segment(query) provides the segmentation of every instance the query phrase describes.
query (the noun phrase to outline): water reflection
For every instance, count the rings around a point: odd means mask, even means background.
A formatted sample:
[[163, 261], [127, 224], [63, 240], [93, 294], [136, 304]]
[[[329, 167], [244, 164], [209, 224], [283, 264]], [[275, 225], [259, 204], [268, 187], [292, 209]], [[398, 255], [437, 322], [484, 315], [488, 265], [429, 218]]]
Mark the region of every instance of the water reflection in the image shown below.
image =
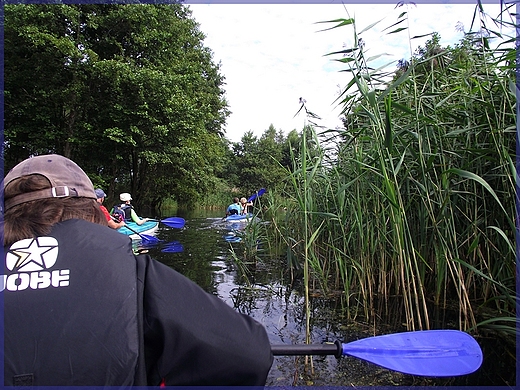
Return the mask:
[[[271, 343], [303, 344], [305, 340], [305, 318], [303, 290], [297, 283], [292, 284], [282, 260], [267, 258], [261, 254], [258, 262], [249, 266], [249, 274], [247, 278], [240, 276], [229, 249], [239, 250], [242, 243], [224, 238], [238, 235], [244, 224], [230, 224], [222, 220], [222, 212], [201, 210], [180, 216], [187, 220], [183, 229], [174, 229], [161, 225], [157, 234], [161, 244], [149, 248], [150, 255], [193, 280], [208, 292], [216, 295], [239, 312], [250, 315], [265, 326]], [[408, 386], [445, 385], [454, 384], [453, 379], [435, 380], [396, 373], [355, 358], [345, 357], [338, 360], [332, 356], [316, 357], [309, 361], [302, 357], [281, 357], [276, 357], [267, 380], [267, 386]], [[339, 300], [316, 295], [311, 302], [312, 320], [311, 342], [316, 343], [338, 340], [347, 342], [372, 335], [371, 325], [346, 320]]]
[[[218, 296], [224, 301], [238, 311], [251, 316], [264, 325], [272, 343], [303, 343], [305, 339], [305, 318], [303, 308], [303, 297], [284, 278], [284, 264], [277, 260], [263, 259], [251, 267], [250, 276], [247, 280], [239, 275], [230, 252], [231, 247], [239, 248], [240, 242], [224, 238], [235, 236], [246, 226], [242, 223], [227, 223], [222, 220], [221, 213], [201, 210], [197, 215], [180, 215], [186, 219], [185, 227], [180, 230], [161, 226], [156, 236], [161, 240], [160, 244], [149, 248], [150, 255], [193, 280], [207, 291]], [[295, 358], [277, 357], [269, 376], [267, 385], [294, 385]], [[324, 324], [315, 323], [312, 338], [317, 343], [337, 338], [331, 322], [328, 318]], [[337, 363], [334, 358], [321, 358], [322, 362], [319, 366], [329, 371], [334, 369]], [[313, 310], [327, 312], [327, 317], [331, 315], [330, 307], [321, 307], [317, 305]], [[331, 385], [330, 374], [326, 374], [327, 380], [320, 383], [323, 385]], [[296, 384], [308, 384], [308, 381], [299, 376]], [[183, 251], [163, 250], [170, 247], [179, 249], [181, 245]], [[316, 314], [316, 319], [323, 316]]]

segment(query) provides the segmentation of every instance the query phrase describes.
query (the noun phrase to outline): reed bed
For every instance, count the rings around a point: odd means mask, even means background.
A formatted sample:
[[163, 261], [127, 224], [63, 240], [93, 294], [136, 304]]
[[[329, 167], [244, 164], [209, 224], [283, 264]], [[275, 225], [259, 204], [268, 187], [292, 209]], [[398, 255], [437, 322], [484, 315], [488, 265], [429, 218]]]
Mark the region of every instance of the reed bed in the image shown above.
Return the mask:
[[[318, 132], [306, 122], [298, 155], [293, 155], [293, 169], [287, 171], [287, 185], [282, 196], [286, 213], [273, 213], [272, 222], [278, 241], [286, 245], [288, 262], [293, 273], [303, 277], [307, 301], [310, 289], [319, 289], [325, 296], [341, 289], [347, 319], [359, 317], [374, 323], [392, 320], [409, 330], [428, 329], [434, 326], [435, 310], [455, 310], [459, 329], [492, 328], [505, 334], [514, 335], [516, 318], [515, 267], [515, 97], [510, 88], [514, 83], [514, 49], [498, 47], [489, 50], [488, 39], [491, 32], [481, 25], [478, 35], [467, 34], [465, 39], [453, 48], [440, 48], [437, 34], [395, 74], [370, 67], [353, 19], [337, 19], [334, 25], [353, 30], [353, 47], [335, 52], [351, 77], [340, 98], [345, 117], [343, 129]], [[307, 306], [307, 322], [311, 314]]]

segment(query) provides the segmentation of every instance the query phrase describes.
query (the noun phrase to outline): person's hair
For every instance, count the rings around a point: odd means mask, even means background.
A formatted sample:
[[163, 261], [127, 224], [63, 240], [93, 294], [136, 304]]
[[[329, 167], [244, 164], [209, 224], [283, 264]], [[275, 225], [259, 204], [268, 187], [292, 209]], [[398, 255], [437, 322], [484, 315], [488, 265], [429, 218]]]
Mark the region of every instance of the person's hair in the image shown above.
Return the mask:
[[[18, 240], [40, 236], [48, 234], [56, 223], [70, 219], [81, 219], [106, 226], [109, 225], [96, 199], [77, 197], [66, 197], [64, 198], [49, 198], [31, 201], [17, 205], [5, 211], [4, 216], [4, 246], [10, 245]], [[34, 174], [21, 177], [10, 182], [4, 190], [4, 201], [22, 193], [32, 192], [51, 187], [49, 180], [42, 175]]]
[[244, 197], [243, 197], [240, 199], [240, 203], [247, 203], [247, 199]]
[[233, 202], [236, 203], [240, 202], [239, 201], [239, 199], [240, 198], [237, 197], [233, 198]]

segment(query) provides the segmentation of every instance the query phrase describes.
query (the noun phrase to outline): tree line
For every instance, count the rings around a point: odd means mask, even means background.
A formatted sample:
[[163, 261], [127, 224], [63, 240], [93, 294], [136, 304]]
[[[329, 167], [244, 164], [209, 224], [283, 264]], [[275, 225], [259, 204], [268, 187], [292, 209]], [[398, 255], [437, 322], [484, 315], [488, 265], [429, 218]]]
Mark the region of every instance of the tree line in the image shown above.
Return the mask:
[[275, 185], [279, 164], [284, 161], [283, 150], [288, 138], [271, 126], [258, 140], [249, 131], [239, 143], [233, 144], [225, 138], [225, 122], [230, 112], [225, 96], [225, 78], [215, 62], [210, 48], [204, 46], [204, 36], [187, 6], [173, 3], [159, 5], [137, 4], [118, 5], [94, 4], [85, 5], [33, 4], [5, 5], [4, 45], [5, 69], [4, 89], [5, 103], [5, 122], [3, 152], [5, 172], [30, 155], [58, 153], [74, 160], [87, 172], [95, 185], [104, 188], [111, 199], [121, 192], [131, 192], [136, 204], [157, 209], [166, 198], [190, 205], [198, 203], [217, 188], [224, 193], [237, 186], [245, 194], [261, 187]]

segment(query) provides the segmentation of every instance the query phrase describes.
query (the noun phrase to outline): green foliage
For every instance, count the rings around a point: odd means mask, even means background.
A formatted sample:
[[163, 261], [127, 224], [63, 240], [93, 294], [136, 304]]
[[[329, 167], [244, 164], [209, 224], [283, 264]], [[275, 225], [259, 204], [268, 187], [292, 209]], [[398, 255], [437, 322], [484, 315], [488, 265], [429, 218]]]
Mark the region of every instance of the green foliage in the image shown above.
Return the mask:
[[[309, 267], [304, 276], [312, 286], [318, 282], [324, 290], [343, 288], [348, 315], [356, 316], [361, 308], [366, 319], [374, 322], [378, 318], [405, 324], [408, 329], [426, 329], [433, 325], [432, 306], [443, 307], [457, 301], [460, 328], [469, 329], [478, 326], [477, 316], [493, 310], [500, 326], [508, 323], [502, 319], [515, 315], [515, 186], [515, 100], [508, 87], [514, 83], [513, 47], [490, 49], [489, 36], [494, 34], [482, 25], [478, 34], [469, 34], [455, 47], [441, 47], [439, 34], [432, 33], [429, 41], [415, 52], [410, 61], [400, 61], [397, 72], [388, 72], [370, 64], [353, 19], [337, 19], [334, 25], [352, 27], [354, 31], [354, 47], [330, 54], [344, 56], [337, 60], [346, 65], [345, 74], [351, 76], [340, 98], [344, 114], [344, 129], [325, 132], [328, 142], [304, 150], [294, 156], [294, 168], [291, 174], [293, 186], [286, 189], [288, 210], [284, 220], [277, 220], [274, 224], [291, 250], [291, 260]], [[391, 297], [397, 297], [404, 316], [398, 318], [387, 303]], [[407, 30], [395, 29], [388, 34], [400, 34]], [[494, 321], [481, 321], [479, 326], [487, 326]], [[511, 41], [506, 37], [497, 37], [503, 42]]]
[[180, 4], [160, 5], [5, 5], [5, 163], [7, 169], [30, 155], [57, 152], [73, 159], [91, 175], [108, 184], [107, 193], [126, 191], [133, 193], [136, 203], [158, 208], [163, 199], [172, 197], [180, 201], [197, 201], [199, 195], [209, 191], [215, 180], [215, 172], [224, 162], [226, 145], [222, 137], [222, 127], [228, 114], [219, 67], [213, 63], [211, 51], [202, 44], [204, 38], [187, 7]]
[[272, 191], [282, 187], [287, 177], [285, 168], [290, 166], [291, 143], [298, 143], [299, 136], [296, 131], [292, 131], [286, 137], [281, 131], [277, 131], [271, 124], [258, 139], [251, 131], [245, 133], [242, 138], [241, 141], [232, 145], [232, 153], [226, 175], [227, 181], [232, 185], [240, 189], [240, 193], [250, 195], [262, 188], [268, 188]]
[[294, 130], [286, 137], [271, 125], [259, 139], [247, 132], [240, 143], [230, 144], [223, 136], [223, 126], [229, 113], [223, 90], [224, 80], [218, 65], [213, 64], [211, 51], [202, 44], [204, 37], [187, 8], [181, 4], [155, 5], [132, 4], [124, 5], [64, 5], [24, 4], [5, 6], [5, 165], [7, 170], [30, 155], [54, 152], [65, 155], [78, 163], [99, 187], [103, 187], [109, 198], [114, 200], [119, 192], [131, 192], [138, 207], [160, 208], [162, 202], [171, 199], [186, 206], [228, 203], [232, 196], [248, 196], [263, 187], [273, 190], [283, 185], [286, 173], [280, 168], [290, 166], [291, 148], [298, 143], [299, 136]]

